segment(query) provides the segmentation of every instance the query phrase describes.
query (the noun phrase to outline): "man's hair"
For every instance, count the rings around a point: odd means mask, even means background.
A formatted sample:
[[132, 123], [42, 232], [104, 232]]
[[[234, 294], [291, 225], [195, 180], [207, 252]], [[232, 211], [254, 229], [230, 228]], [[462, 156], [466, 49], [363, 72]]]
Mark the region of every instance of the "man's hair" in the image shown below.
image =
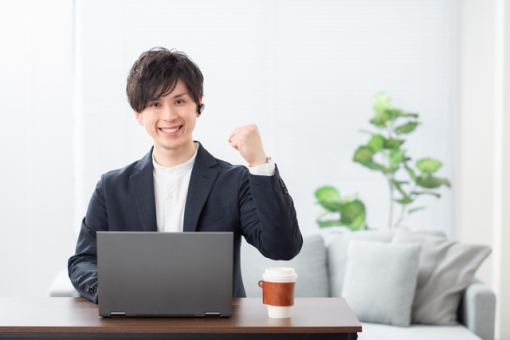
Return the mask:
[[128, 76], [126, 90], [128, 101], [133, 109], [137, 112], [142, 112], [150, 101], [156, 100], [172, 92], [177, 84], [178, 80], [184, 82], [194, 102], [199, 106], [203, 93], [203, 76], [197, 65], [183, 52], [168, 49], [161, 47], [155, 47], [148, 51], [141, 54], [137, 61], [133, 65]]

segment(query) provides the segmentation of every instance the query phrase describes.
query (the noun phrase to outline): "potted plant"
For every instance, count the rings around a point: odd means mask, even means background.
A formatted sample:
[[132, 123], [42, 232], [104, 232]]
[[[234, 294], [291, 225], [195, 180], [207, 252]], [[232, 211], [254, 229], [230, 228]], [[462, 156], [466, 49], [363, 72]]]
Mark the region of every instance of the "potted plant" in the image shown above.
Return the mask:
[[[377, 132], [365, 131], [370, 137], [367, 143], [358, 147], [354, 154], [353, 161], [365, 167], [381, 173], [388, 183], [389, 189], [389, 216], [388, 227], [399, 225], [406, 216], [420, 210], [425, 207], [414, 205], [420, 196], [429, 195], [439, 198], [438, 188], [442, 186], [451, 187], [449, 180], [434, 175], [443, 166], [440, 161], [428, 157], [419, 159], [413, 164], [408, 151], [402, 147], [406, 142], [405, 138], [419, 126], [418, 114], [411, 113], [392, 107], [390, 98], [382, 92], [375, 96], [373, 107], [375, 115], [369, 122], [378, 130]], [[359, 199], [352, 196], [341, 200], [338, 190], [331, 186], [325, 186], [316, 190], [315, 195], [319, 203], [326, 211], [319, 216], [317, 222], [321, 228], [336, 225], [345, 226], [352, 230], [368, 229], [365, 222], [366, 212], [364, 204]], [[323, 220], [324, 216], [332, 213], [339, 213], [341, 218], [329, 220]], [[393, 224], [395, 203], [401, 206], [399, 216]], [[348, 202], [356, 202], [349, 206]]]

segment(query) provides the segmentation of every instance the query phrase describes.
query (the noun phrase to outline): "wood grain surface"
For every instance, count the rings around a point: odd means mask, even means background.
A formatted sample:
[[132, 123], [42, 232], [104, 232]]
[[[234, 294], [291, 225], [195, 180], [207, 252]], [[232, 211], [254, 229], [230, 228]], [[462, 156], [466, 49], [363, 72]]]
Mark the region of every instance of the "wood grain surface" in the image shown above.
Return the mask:
[[97, 305], [83, 298], [47, 297], [49, 298], [0, 298], [0, 333], [138, 333], [221, 333], [225, 334], [234, 333], [346, 333], [362, 332], [362, 326], [344, 299], [338, 298], [296, 298], [291, 319], [270, 319], [267, 315], [267, 306], [258, 298], [251, 298], [233, 299], [233, 316], [228, 318], [104, 318], [99, 316]]

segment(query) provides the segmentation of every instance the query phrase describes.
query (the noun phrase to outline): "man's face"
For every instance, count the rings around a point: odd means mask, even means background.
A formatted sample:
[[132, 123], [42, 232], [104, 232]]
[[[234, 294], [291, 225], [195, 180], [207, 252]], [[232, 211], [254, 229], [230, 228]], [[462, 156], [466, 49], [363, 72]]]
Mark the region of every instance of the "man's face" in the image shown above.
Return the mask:
[[172, 92], [154, 101], [149, 102], [142, 113], [135, 112], [136, 120], [144, 127], [154, 140], [154, 147], [159, 150], [176, 151], [183, 151], [193, 143], [192, 133], [195, 127], [196, 119], [199, 115], [197, 112], [197, 106], [190, 95], [186, 85], [179, 79], [176, 85]]

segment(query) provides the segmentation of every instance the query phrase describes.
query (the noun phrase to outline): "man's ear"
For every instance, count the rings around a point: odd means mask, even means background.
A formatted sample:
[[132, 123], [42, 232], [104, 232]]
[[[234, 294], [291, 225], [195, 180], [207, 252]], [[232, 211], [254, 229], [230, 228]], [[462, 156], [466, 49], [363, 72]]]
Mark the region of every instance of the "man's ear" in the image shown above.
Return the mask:
[[141, 126], [144, 126], [144, 122], [143, 119], [142, 114], [134, 110], [133, 110], [135, 117], [138, 122]]
[[196, 114], [197, 118], [200, 117], [203, 110], [203, 107], [201, 109], [202, 104], [203, 105], [202, 96], [199, 100], [199, 104], [200, 103], [197, 107], [197, 112]]

